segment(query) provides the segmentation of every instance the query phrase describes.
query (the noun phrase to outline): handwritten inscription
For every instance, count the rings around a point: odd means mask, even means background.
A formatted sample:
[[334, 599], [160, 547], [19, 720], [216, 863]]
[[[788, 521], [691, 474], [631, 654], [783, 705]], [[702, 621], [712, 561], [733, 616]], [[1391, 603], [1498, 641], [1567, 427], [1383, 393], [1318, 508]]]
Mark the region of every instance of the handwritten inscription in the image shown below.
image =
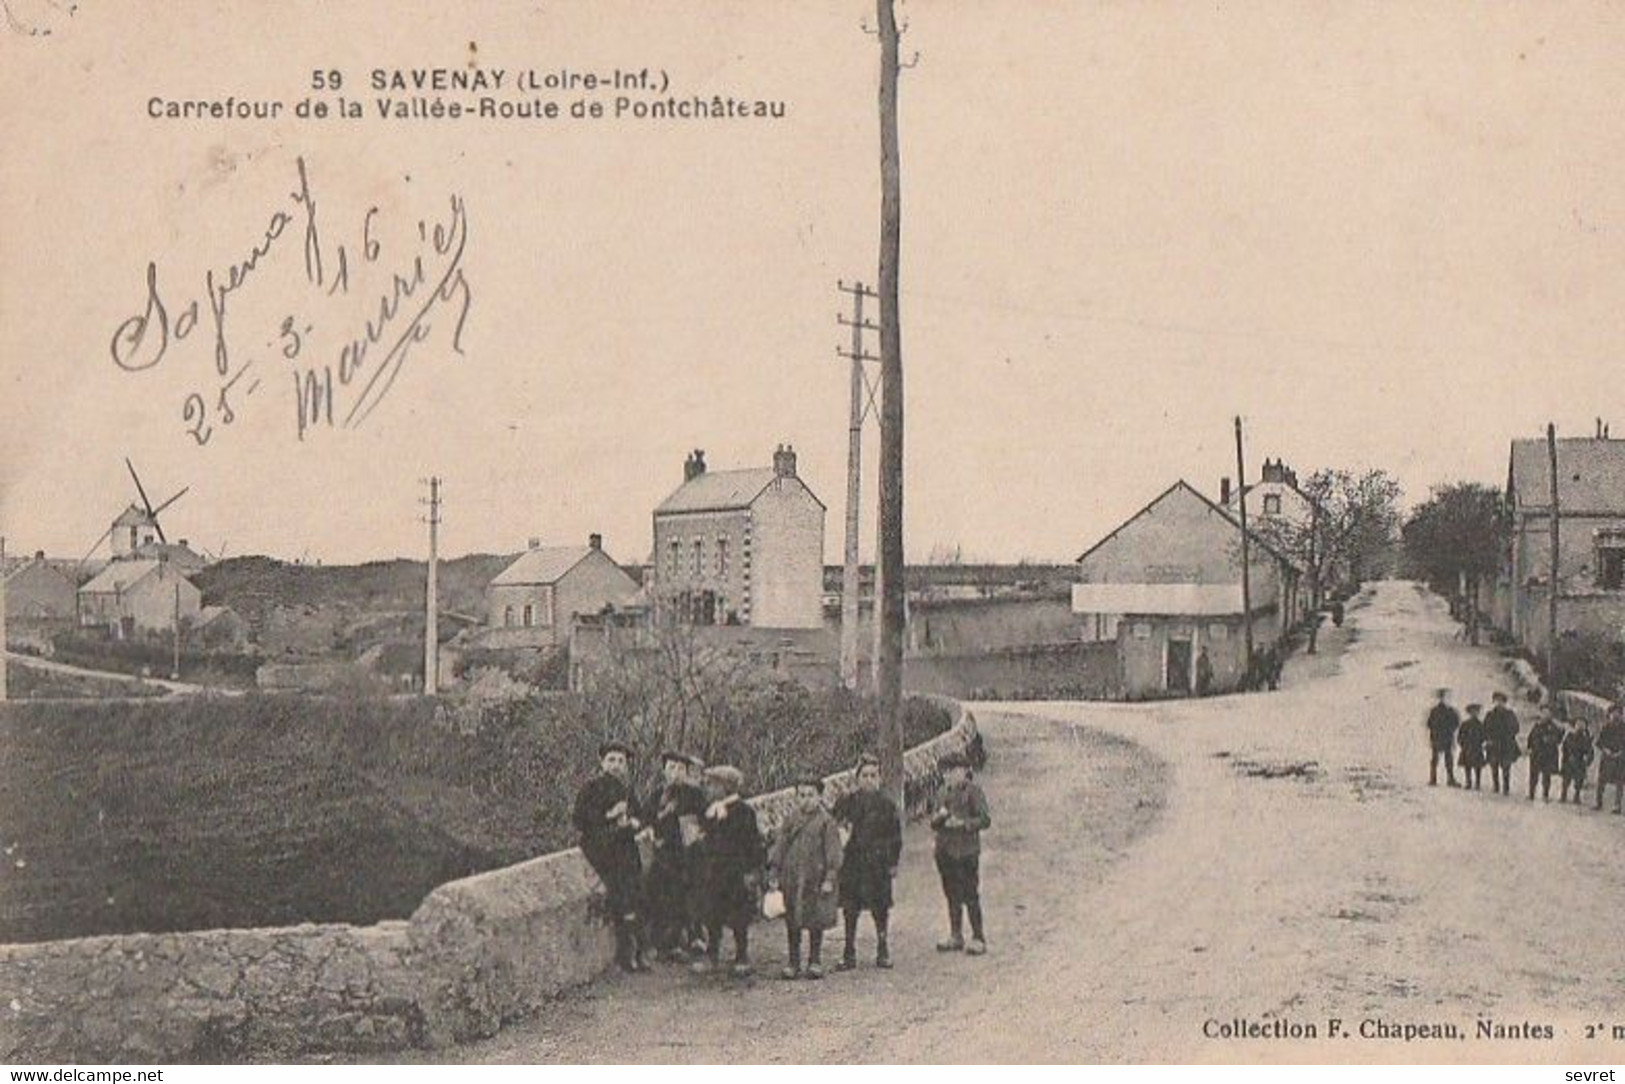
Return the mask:
[[[414, 350], [445, 326], [444, 345], [460, 356], [472, 294], [464, 269], [469, 217], [462, 197], [451, 193], [443, 216], [418, 219], [413, 242], [387, 250], [380, 231], [382, 212], [374, 205], [363, 216], [353, 243], [327, 240], [306, 161], [297, 159], [297, 182], [282, 204], [268, 211], [263, 230], [233, 261], [204, 273], [202, 294], [177, 305], [167, 301], [156, 261], [147, 263], [143, 307], [117, 325], [108, 344], [112, 361], [119, 369], [136, 374], [156, 367], [204, 323], [212, 361], [206, 387], [186, 393], [180, 414], [186, 432], [199, 447], [237, 421], [242, 402], [258, 393], [277, 364], [286, 368], [298, 440], [318, 428], [358, 428], [385, 401]], [[232, 301], [253, 294], [261, 281], [277, 274], [279, 267], [300, 269], [306, 299], [362, 297], [360, 320], [346, 319], [328, 330], [295, 310], [280, 317], [261, 357], [238, 349]]]

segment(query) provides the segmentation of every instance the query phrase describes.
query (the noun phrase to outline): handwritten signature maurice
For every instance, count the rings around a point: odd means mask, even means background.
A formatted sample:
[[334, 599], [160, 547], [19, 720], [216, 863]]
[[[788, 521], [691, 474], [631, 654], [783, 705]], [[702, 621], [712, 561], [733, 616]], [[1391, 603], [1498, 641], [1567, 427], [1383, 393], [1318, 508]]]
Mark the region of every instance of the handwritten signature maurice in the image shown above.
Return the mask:
[[[469, 229], [464, 200], [453, 192], [445, 220], [417, 222], [417, 241], [391, 270], [388, 285], [372, 294], [361, 329], [346, 333], [336, 352], [312, 364], [315, 325], [292, 311], [281, 319], [272, 348], [290, 370], [299, 440], [315, 427], [357, 429], [391, 391], [414, 346], [429, 339], [441, 317], [451, 317], [450, 347], [462, 356], [462, 336], [473, 297], [462, 266]], [[128, 373], [151, 369], [162, 361], [172, 345], [190, 338], [206, 314], [213, 341], [213, 380], [207, 390], [188, 393], [182, 407], [182, 419], [196, 444], [205, 446], [219, 427], [234, 424], [241, 400], [257, 393], [263, 383], [254, 358], [237, 359], [227, 327], [231, 300], [254, 282], [277, 251], [291, 247], [281, 239], [302, 234], [303, 273], [308, 284], [330, 297], [350, 294], [353, 273], [360, 282], [365, 270], [382, 262], [384, 246], [376, 232], [379, 209], [371, 206], [362, 219], [359, 248], [324, 244], [305, 160], [297, 159], [298, 185], [270, 215], [263, 236], [244, 257], [221, 271], [206, 271], [202, 301], [195, 298], [174, 310], [163, 299], [156, 262], [147, 263], [145, 309], [120, 323], [109, 342], [113, 362]]]

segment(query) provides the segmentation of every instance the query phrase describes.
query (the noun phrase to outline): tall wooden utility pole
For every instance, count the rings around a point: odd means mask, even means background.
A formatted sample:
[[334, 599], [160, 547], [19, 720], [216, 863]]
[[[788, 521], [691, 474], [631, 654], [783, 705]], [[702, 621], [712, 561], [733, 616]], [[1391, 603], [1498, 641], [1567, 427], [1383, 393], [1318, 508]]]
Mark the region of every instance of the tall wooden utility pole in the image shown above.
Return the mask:
[[1251, 618], [1250, 571], [1250, 542], [1247, 524], [1247, 516], [1242, 419], [1237, 415], [1234, 426], [1236, 446], [1238, 503], [1240, 518], [1241, 548], [1241, 572], [1245, 657], [1250, 674], [1254, 655], [1254, 642]]
[[1311, 520], [1309, 544], [1309, 559], [1311, 579], [1310, 592], [1310, 618], [1306, 650], [1306, 654], [1316, 654], [1322, 591], [1320, 560], [1324, 558], [1319, 546], [1319, 502], [1311, 498]]
[[902, 668], [905, 579], [904, 556], [904, 396], [899, 297], [901, 211], [898, 118], [899, 35], [893, 0], [876, 0], [881, 55], [879, 97], [882, 196], [879, 262], [879, 293], [882, 396], [879, 493], [880, 552], [877, 556], [878, 602], [884, 646], [878, 661], [880, 726], [879, 754], [885, 790], [901, 802], [903, 794]]
[[838, 290], [853, 297], [853, 314], [851, 318], [839, 313], [837, 321], [851, 329], [850, 350], [837, 348], [838, 354], [850, 360], [849, 436], [840, 652], [840, 674], [846, 688], [856, 690], [859, 678], [859, 651], [860, 591], [859, 536], [861, 524], [861, 468], [863, 423], [867, 414], [864, 362], [880, 360], [864, 350], [863, 334], [867, 330], [879, 331], [878, 325], [864, 319], [864, 301], [879, 296], [860, 281], [853, 284], [838, 282]]
[[1560, 556], [1560, 513], [1557, 447], [1554, 423], [1548, 423], [1547, 440], [1550, 471], [1550, 524], [1549, 619], [1547, 662], [1547, 679], [1549, 688], [1555, 694], [1558, 687], [1558, 608]]
[[8, 676], [6, 651], [7, 639], [7, 628], [5, 554], [5, 538], [0, 535], [0, 703], [8, 700]]
[[179, 581], [174, 585], [173, 612], [173, 644], [172, 671], [171, 680], [180, 681], [181, 627], [181, 606]]
[[440, 522], [440, 478], [430, 477], [427, 483], [429, 487], [428, 507], [429, 547], [426, 596], [423, 693], [429, 697], [438, 693], [438, 526]]

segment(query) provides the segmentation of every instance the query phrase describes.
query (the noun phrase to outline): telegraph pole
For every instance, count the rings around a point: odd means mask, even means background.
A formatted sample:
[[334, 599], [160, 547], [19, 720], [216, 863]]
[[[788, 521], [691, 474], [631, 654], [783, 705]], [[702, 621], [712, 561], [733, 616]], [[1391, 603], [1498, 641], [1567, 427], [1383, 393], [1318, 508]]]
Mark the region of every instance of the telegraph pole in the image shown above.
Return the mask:
[[429, 546], [426, 598], [423, 695], [432, 696], [438, 692], [438, 567], [438, 528], [440, 521], [440, 478], [432, 476], [427, 481], [429, 496], [425, 502], [428, 508]]
[[180, 677], [181, 631], [181, 606], [179, 581], [174, 585], [173, 612], [173, 637], [172, 680], [179, 681]]
[[858, 687], [860, 595], [859, 538], [861, 522], [861, 465], [863, 424], [874, 397], [869, 392], [864, 365], [880, 358], [865, 351], [863, 337], [865, 331], [879, 331], [879, 326], [864, 318], [865, 299], [877, 299], [878, 295], [860, 281], [852, 284], [840, 281], [837, 289], [852, 297], [853, 313], [851, 319], [838, 313], [837, 322], [851, 329], [851, 349], [836, 348], [838, 355], [850, 360], [850, 395], [848, 460], [840, 654], [840, 670], [843, 684], [852, 691]]
[[1247, 666], [1251, 672], [1254, 655], [1254, 643], [1251, 616], [1250, 593], [1250, 567], [1249, 534], [1247, 526], [1246, 494], [1242, 420], [1239, 415], [1235, 419], [1235, 433], [1237, 464], [1237, 481], [1241, 536], [1241, 572], [1244, 640]]
[[8, 698], [7, 643], [7, 628], [5, 552], [5, 537], [0, 535], [0, 702], [5, 702]]
[[878, 750], [885, 790], [901, 802], [903, 796], [902, 671], [904, 608], [906, 589], [904, 559], [904, 397], [899, 295], [901, 244], [900, 160], [898, 126], [899, 31], [893, 0], [876, 0], [881, 56], [879, 90], [879, 117], [882, 192], [879, 261], [879, 300], [882, 391], [879, 496], [880, 551], [877, 555], [877, 600], [884, 647], [878, 660], [880, 728]]
[[1547, 429], [1547, 441], [1550, 472], [1550, 550], [1547, 679], [1549, 687], [1554, 695], [1558, 688], [1558, 605], [1560, 557], [1560, 514], [1557, 447], [1554, 423], [1549, 423]]

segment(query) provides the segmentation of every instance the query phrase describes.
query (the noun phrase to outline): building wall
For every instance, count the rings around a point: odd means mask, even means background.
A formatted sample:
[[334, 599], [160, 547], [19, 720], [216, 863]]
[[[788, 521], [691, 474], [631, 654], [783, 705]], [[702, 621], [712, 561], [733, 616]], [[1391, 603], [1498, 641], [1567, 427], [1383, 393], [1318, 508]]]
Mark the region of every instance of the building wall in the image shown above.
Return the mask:
[[770, 628], [822, 628], [822, 602], [824, 509], [799, 479], [783, 478], [768, 487], [752, 505], [753, 543], [752, 547], [750, 624]]
[[170, 632], [174, 630], [177, 610], [182, 621], [195, 620], [201, 607], [201, 592], [177, 572], [161, 565], [155, 573], [144, 578], [123, 593], [122, 616], [132, 617], [138, 632]]
[[[1625, 516], [1574, 516], [1564, 513], [1560, 524], [1559, 583], [1559, 631], [1591, 631], [1625, 637], [1625, 591], [1605, 591], [1598, 582], [1597, 536], [1600, 531], [1625, 531]], [[1521, 646], [1536, 653], [1545, 652], [1549, 632], [1550, 520], [1543, 512], [1517, 515], [1511, 549], [1511, 564], [1491, 613], [1499, 626], [1510, 632]]]
[[[656, 597], [664, 601], [684, 592], [712, 591], [717, 595], [721, 620], [732, 610], [742, 622], [749, 623], [752, 599], [750, 589], [754, 561], [751, 513], [743, 509], [730, 511], [656, 515], [654, 522], [654, 580]], [[719, 542], [727, 544], [726, 571], [719, 567]], [[697, 574], [693, 567], [695, 542], [700, 543], [701, 569]], [[677, 543], [676, 569], [671, 568], [671, 543]]]
[[554, 626], [559, 630], [553, 642], [560, 644], [567, 643], [569, 629], [574, 616], [600, 613], [606, 605], [623, 606], [638, 593], [639, 586], [602, 550], [594, 550], [567, 573], [556, 586]]
[[16, 620], [43, 620], [73, 618], [76, 611], [76, 587], [64, 574], [40, 562], [33, 562], [16, 571], [5, 582], [8, 619]]
[[[1119, 626], [1118, 654], [1123, 694], [1129, 700], [1168, 695], [1167, 655], [1170, 641], [1182, 639], [1191, 643], [1187, 685], [1194, 690], [1196, 660], [1205, 648], [1213, 671], [1213, 692], [1227, 692], [1238, 688], [1246, 672], [1245, 632], [1240, 616], [1187, 618], [1158, 616], [1125, 616]], [[1270, 642], [1280, 634], [1279, 618], [1274, 612], [1253, 615], [1254, 645]]]
[[[554, 589], [552, 585], [529, 584], [515, 585], [493, 585], [487, 587], [488, 612], [491, 628], [504, 630], [504, 634], [521, 640], [529, 646], [553, 645], [567, 635], [568, 623], [560, 621], [555, 611]], [[524, 610], [527, 605], [532, 608], [532, 624], [527, 627], [524, 622]], [[512, 625], [508, 624], [507, 617], [511, 607]]]

